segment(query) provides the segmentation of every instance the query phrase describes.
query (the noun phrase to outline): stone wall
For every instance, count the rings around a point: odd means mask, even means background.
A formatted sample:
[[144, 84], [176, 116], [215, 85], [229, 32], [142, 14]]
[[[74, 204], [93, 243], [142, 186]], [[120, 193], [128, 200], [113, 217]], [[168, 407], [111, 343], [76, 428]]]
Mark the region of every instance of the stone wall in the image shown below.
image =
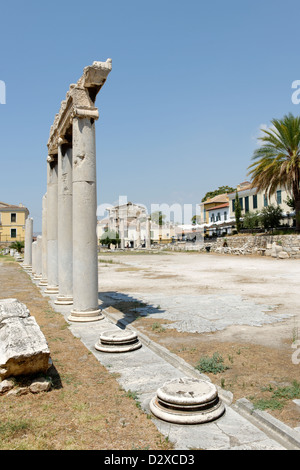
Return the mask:
[[260, 234], [258, 235], [237, 235], [224, 238], [219, 238], [215, 241], [209, 242], [199, 245], [191, 243], [182, 243], [174, 245], [171, 245], [167, 248], [173, 251], [196, 251], [204, 252], [208, 251], [218, 253], [240, 255], [252, 255], [269, 256], [282, 259], [291, 258], [300, 258], [300, 235], [270, 235]]
[[289, 258], [300, 258], [300, 235], [267, 235], [262, 234], [258, 235], [253, 235], [243, 236], [239, 235], [225, 238], [220, 238], [211, 244], [210, 252], [225, 253], [241, 255], [256, 255], [269, 256], [282, 259]]

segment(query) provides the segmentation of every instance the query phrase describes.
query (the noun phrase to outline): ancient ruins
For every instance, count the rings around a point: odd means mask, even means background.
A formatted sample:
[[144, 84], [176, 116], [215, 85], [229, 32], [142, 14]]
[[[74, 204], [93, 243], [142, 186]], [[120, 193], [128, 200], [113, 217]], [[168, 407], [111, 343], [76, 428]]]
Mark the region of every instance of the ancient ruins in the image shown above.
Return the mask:
[[[47, 170], [47, 191], [43, 198], [42, 211], [42, 235], [33, 242], [32, 218], [26, 221], [26, 234], [25, 253], [23, 267], [29, 271], [40, 287], [45, 287], [45, 294], [55, 295], [55, 305], [73, 305], [69, 317], [70, 322], [93, 322], [104, 318], [99, 307], [98, 292], [97, 208], [95, 122], [100, 115], [95, 105], [96, 97], [112, 68], [111, 58], [105, 62], [96, 62], [85, 68], [82, 76], [76, 84], [72, 84], [51, 127], [48, 143]], [[163, 420], [181, 424], [198, 424], [216, 419], [224, 413], [225, 408], [218, 396], [217, 390], [211, 383], [198, 379], [181, 378], [164, 384], [158, 390], [150, 405], [152, 413]], [[99, 340], [93, 347], [98, 351], [104, 353], [124, 353], [139, 350], [143, 346], [135, 331], [109, 329], [101, 333]], [[124, 237], [129, 225], [127, 204], [111, 211], [110, 218], [110, 228], [118, 231], [121, 236], [121, 248], [124, 248]], [[145, 247], [150, 249], [150, 217], [140, 213], [135, 217], [137, 237], [135, 241], [135, 249], [141, 245], [141, 215], [145, 216], [143, 221], [146, 227]]]
[[[106, 62], [96, 62], [84, 69], [83, 74], [76, 84], [71, 84], [69, 89], [51, 128], [48, 142], [47, 171], [47, 191], [43, 199], [42, 234], [41, 277], [40, 286], [46, 286], [45, 294], [57, 294], [56, 304], [73, 305], [69, 320], [83, 322], [100, 320], [102, 316], [98, 304], [98, 280], [96, 218], [97, 201], [96, 188], [96, 159], [95, 122], [99, 117], [99, 112], [95, 105], [96, 97], [112, 68], [112, 62], [109, 58]], [[24, 260], [25, 265], [29, 262]]]

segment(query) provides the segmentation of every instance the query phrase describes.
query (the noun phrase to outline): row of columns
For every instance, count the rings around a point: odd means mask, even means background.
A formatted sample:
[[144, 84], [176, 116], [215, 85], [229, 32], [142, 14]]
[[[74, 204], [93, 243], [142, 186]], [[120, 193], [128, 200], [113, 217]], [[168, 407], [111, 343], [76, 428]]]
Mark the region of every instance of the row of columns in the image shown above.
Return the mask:
[[[104, 84], [112, 68], [112, 60], [107, 58], [106, 62], [95, 61], [92, 65], [84, 68], [83, 74], [75, 84], [71, 84], [51, 127], [48, 143], [47, 172], [47, 191], [43, 198], [42, 221], [42, 239], [37, 241], [42, 252], [40, 268], [41, 274], [40, 286], [45, 286], [45, 294], [55, 295], [55, 304], [72, 305], [69, 317], [70, 321], [86, 322], [99, 320], [103, 317], [99, 308], [98, 291], [98, 268], [97, 225], [96, 157], [95, 134], [95, 121], [100, 116], [95, 105], [96, 96]], [[28, 250], [28, 260], [36, 248], [32, 243], [32, 228], [29, 224], [26, 237], [24, 267], [26, 268]]]
[[73, 305], [69, 317], [69, 321], [85, 322], [99, 320], [103, 317], [99, 308], [98, 291], [98, 275], [97, 222], [96, 214], [97, 206], [96, 172], [95, 125], [93, 118], [74, 117], [73, 121], [71, 142], [61, 137], [58, 142], [58, 155], [49, 156], [47, 160], [47, 193], [43, 196], [42, 219], [42, 237], [36, 242], [32, 243], [33, 229], [33, 219], [26, 219], [26, 235], [23, 267], [28, 267], [32, 264], [36, 264], [35, 244], [39, 244], [41, 259], [39, 271], [41, 276], [40, 286], [46, 286], [45, 294], [56, 295], [55, 304], [64, 305]]

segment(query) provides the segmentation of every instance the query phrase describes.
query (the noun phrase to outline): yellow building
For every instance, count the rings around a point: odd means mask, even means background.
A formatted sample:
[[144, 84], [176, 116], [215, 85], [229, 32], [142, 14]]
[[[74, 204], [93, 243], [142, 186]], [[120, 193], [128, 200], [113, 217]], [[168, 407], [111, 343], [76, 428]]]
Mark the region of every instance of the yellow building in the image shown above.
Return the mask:
[[19, 206], [8, 204], [0, 201], [0, 243], [11, 243], [15, 241], [25, 241], [25, 222], [29, 214], [28, 210], [23, 204], [19, 204]]
[[210, 222], [209, 217], [209, 210], [216, 206], [228, 203], [229, 199], [227, 193], [225, 193], [213, 197], [208, 199], [200, 204], [200, 224], [207, 224]]

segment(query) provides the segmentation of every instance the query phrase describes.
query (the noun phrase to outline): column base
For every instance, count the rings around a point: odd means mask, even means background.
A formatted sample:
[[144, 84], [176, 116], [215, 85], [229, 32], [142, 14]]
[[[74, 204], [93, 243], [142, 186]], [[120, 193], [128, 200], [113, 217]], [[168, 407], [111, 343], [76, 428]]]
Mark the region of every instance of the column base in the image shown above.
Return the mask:
[[42, 276], [38, 275], [34, 275], [33, 279], [36, 280], [41, 280], [42, 278]]
[[27, 271], [32, 271], [32, 266], [28, 265], [26, 265], [22, 264], [22, 268]]
[[54, 303], [58, 305], [72, 305], [73, 303], [73, 297], [71, 296], [63, 295], [59, 295]]
[[39, 284], [39, 286], [47, 286], [48, 284], [48, 283], [47, 279], [43, 279], [43, 277]]
[[73, 310], [72, 309], [71, 314], [68, 318], [69, 321], [80, 322], [87, 322], [98, 321], [104, 319], [104, 317], [102, 314], [100, 309], [96, 309], [98, 310], [80, 311]]
[[57, 294], [59, 293], [59, 289], [58, 286], [49, 286], [48, 284], [48, 286], [44, 292], [46, 294]]

